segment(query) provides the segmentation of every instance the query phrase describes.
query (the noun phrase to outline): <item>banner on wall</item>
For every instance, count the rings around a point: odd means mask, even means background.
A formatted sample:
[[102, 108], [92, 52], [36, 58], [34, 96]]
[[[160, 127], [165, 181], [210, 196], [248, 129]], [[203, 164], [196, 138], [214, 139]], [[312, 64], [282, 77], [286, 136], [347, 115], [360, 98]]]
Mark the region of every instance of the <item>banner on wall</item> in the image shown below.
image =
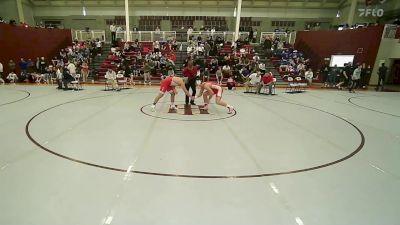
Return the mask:
[[364, 8], [360, 8], [358, 9], [360, 18], [361, 17], [382, 17], [384, 14], [384, 10], [382, 7], [382, 5], [388, 0], [365, 0], [365, 6]]

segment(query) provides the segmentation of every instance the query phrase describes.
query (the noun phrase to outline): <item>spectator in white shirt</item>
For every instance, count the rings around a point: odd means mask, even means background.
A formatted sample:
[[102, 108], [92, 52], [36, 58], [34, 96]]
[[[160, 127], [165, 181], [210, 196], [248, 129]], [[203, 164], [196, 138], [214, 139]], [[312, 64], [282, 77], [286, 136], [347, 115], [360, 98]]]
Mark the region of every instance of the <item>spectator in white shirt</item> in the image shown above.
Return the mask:
[[313, 73], [311, 68], [309, 68], [305, 73], [305, 78], [310, 86], [311, 86], [313, 78]]
[[220, 67], [219, 66], [216, 72], [216, 76], [218, 84], [221, 85], [222, 83], [223, 78], [223, 74]]
[[155, 33], [158, 34], [160, 33], [160, 28], [157, 26], [155, 30]]
[[[124, 45], [124, 51], [128, 52], [130, 49], [130, 44], [127, 42], [125, 42]], [[112, 49], [111, 47], [111, 50], [113, 53]]]
[[204, 44], [200, 44], [197, 48], [197, 54], [200, 55], [204, 55]]
[[18, 79], [18, 77], [15, 72], [13, 72], [13, 71], [9, 73], [6, 79], [11, 83], [15, 83]]
[[75, 77], [76, 73], [76, 67], [74, 63], [73, 62], [69, 62], [69, 65], [68, 63], [67, 69], [68, 69], [71, 76]]
[[227, 63], [226, 65], [224, 65], [222, 69], [222, 73], [224, 77], [230, 77], [232, 72], [230, 67]]
[[98, 41], [97, 39], [96, 44], [97, 55], [101, 56], [102, 47], [102, 43], [99, 39]]
[[114, 70], [110, 69], [109, 68], [105, 75], [106, 81], [107, 83], [112, 85], [112, 89], [114, 90], [118, 90], [118, 91], [120, 90], [116, 79], [117, 77], [117, 76]]
[[45, 74], [37, 73], [32, 73], [32, 75], [35, 79], [35, 81], [38, 85], [39, 84], [43, 81], [45, 83], [46, 83], [45, 76]]
[[116, 39], [116, 26], [113, 24], [110, 25], [111, 36], [111, 40], [113, 43]]
[[258, 53], [255, 53], [254, 57], [253, 55], [253, 61], [257, 63], [259, 62], [260, 58], [258, 55]]
[[260, 62], [258, 66], [258, 67], [260, 71], [265, 72], [265, 64], [261, 62]]
[[119, 25], [116, 29], [116, 32], [121, 32], [125, 30], [120, 26]]
[[62, 67], [59, 65], [57, 65], [56, 73], [56, 77], [58, 86], [58, 89], [62, 89], [63, 75]]
[[0, 83], [4, 84], [5, 83], [3, 79], [2, 80], [3, 70], [3, 65], [0, 61]]
[[257, 42], [256, 41], [257, 35], [257, 29], [255, 29], [255, 31], [253, 33], [253, 43]]
[[249, 77], [249, 81], [245, 83], [246, 91], [247, 92], [249, 92], [251, 86], [258, 86], [259, 82], [260, 84], [261, 78], [261, 73], [259, 72], [255, 73], [252, 73]]
[[190, 37], [193, 31], [193, 28], [191, 27], [189, 27], [187, 31], [188, 36]]
[[305, 72], [305, 65], [301, 62], [297, 65], [297, 69], [299, 76], [302, 76]]
[[160, 43], [157, 41], [156, 40], [153, 44], [153, 51], [156, 52], [160, 52]]

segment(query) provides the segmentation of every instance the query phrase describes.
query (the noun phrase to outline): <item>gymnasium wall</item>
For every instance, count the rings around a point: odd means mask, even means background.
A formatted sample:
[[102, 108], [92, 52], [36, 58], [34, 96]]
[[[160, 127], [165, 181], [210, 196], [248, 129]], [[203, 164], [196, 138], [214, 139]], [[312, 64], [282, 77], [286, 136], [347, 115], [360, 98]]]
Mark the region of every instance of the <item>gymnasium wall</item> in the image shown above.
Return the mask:
[[19, 26], [13, 26], [6, 24], [0, 24], [0, 62], [2, 62], [5, 70], [5, 74], [8, 74], [9, 70], [8, 65], [9, 60], [12, 59], [17, 65], [21, 58], [36, 60], [36, 57], [44, 56], [45, 58], [49, 60], [58, 54], [60, 49], [72, 44], [71, 30], [55, 29], [27, 28]]
[[[369, 7], [371, 9], [383, 9], [384, 11], [384, 16], [382, 17], [390, 16], [393, 18], [398, 17], [398, 16], [400, 12], [400, 1], [398, 0], [384, 0], [382, 4], [378, 3], [381, 1], [373, 1], [377, 4]], [[373, 23], [377, 21], [382, 21], [380, 17], [375, 17], [371, 15], [369, 16], [365, 16], [361, 17], [360, 18], [358, 9], [367, 7], [366, 6], [364, 0], [363, 1], [359, 1], [357, 4], [355, 13], [354, 18], [354, 23]], [[341, 13], [341, 17], [337, 18], [335, 16], [332, 22], [335, 26], [336, 25], [347, 23], [347, 20], [350, 9], [351, 0], [345, 0], [344, 2], [339, 9]]]
[[365, 63], [372, 66], [375, 64], [376, 57], [381, 41], [382, 34], [384, 27], [382, 26], [378, 26], [374, 27], [370, 27], [361, 29], [338, 31], [303, 31], [297, 32], [296, 42], [294, 47], [299, 50], [304, 52], [306, 56], [310, 58], [314, 69], [320, 68], [323, 63], [325, 58], [330, 58], [331, 55], [340, 54], [347, 55], [355, 55], [355, 63]]
[[29, 24], [34, 25], [35, 24], [34, 17], [34, 11], [31, 3], [27, 0], [21, 0], [24, 18], [24, 21], [20, 21], [18, 11], [16, 0], [0, 0], [0, 16], [8, 23], [10, 19], [14, 19], [17, 23], [21, 22], [25, 22]]
[[[333, 17], [332, 24], [335, 25], [346, 24], [349, 16], [350, 8], [350, 2], [346, 3], [339, 9], [340, 13], [340, 16], [341, 17], [337, 18], [335, 13], [335, 16]], [[365, 2], [361, 3], [358, 3], [356, 7], [356, 10], [354, 16], [353, 23], [373, 23], [377, 21], [377, 17], [370, 16], [366, 17], [360, 17], [359, 14], [358, 9], [360, 8], [364, 8], [365, 6]]]
[[[87, 17], [82, 16], [82, 7], [52, 7], [44, 6], [35, 8], [35, 19], [37, 22], [43, 20], [61, 20], [65, 28], [78, 29], [82, 29], [86, 26], [94, 29], [109, 30], [104, 20], [113, 18], [116, 16], [124, 16], [125, 14], [123, 6], [109, 7], [87, 7]], [[304, 9], [288, 8], [243, 8], [242, 13], [242, 17], [253, 17], [253, 20], [261, 21], [261, 26], [257, 28], [260, 31], [272, 31], [275, 27], [271, 26], [273, 20], [292, 21], [296, 21], [295, 27], [291, 27], [292, 30], [303, 30], [306, 22], [314, 21], [322, 23], [323, 28], [329, 28], [332, 22], [332, 18], [335, 16], [337, 11], [334, 9], [307, 9], [307, 13], [304, 13]], [[139, 17], [142, 16], [222, 16], [226, 17], [227, 24], [230, 30], [234, 31], [235, 19], [233, 16], [233, 8], [226, 7], [216, 8], [192, 7], [187, 6], [183, 7], [170, 7], [166, 8], [160, 7], [136, 7], [130, 9], [130, 22], [131, 26], [138, 25]], [[171, 30], [167, 29], [162, 28], [162, 30]]]
[[17, 5], [15, 0], [0, 0], [0, 16], [7, 22], [9, 22], [10, 19], [13, 19], [19, 22], [18, 16], [18, 12]]
[[[376, 76], [379, 67], [381, 63], [381, 62], [385, 62], [385, 64], [389, 69], [390, 70], [392, 64], [395, 59], [400, 59], [400, 44], [399, 39], [392, 39], [387, 38], [383, 39], [382, 39], [377, 56], [373, 72], [373, 76], [371, 77], [370, 84], [377, 84], [378, 80], [378, 76]], [[388, 74], [391, 74], [389, 70]]]
[[31, 25], [35, 25], [36, 24], [34, 18], [34, 9], [31, 5], [30, 3], [23, 1], [22, 5], [23, 9], [24, 18], [26, 23]]

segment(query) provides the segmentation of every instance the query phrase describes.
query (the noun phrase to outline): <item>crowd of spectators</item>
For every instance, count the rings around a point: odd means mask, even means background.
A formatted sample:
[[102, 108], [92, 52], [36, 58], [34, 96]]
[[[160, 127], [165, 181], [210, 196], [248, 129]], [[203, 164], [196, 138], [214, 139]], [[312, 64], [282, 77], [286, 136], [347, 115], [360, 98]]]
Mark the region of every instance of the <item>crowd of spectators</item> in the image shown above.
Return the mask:
[[[191, 37], [186, 50], [187, 58], [184, 65], [185, 67], [183, 75], [186, 76], [185, 71], [190, 61], [194, 64], [198, 70], [197, 75], [197, 80], [206, 81], [215, 80], [211, 78], [216, 78], [216, 82], [220, 84], [225, 83], [229, 89], [233, 89], [240, 83], [244, 83], [246, 87], [251, 87], [253, 86], [260, 87], [264, 84], [272, 85], [273, 78], [271, 73], [267, 70], [264, 62], [249, 44], [248, 37], [243, 40], [238, 40], [234, 42], [227, 41], [218, 36], [209, 35], [204, 41], [201, 36], [195, 37]], [[265, 79], [260, 79], [265, 76], [271, 78], [271, 82]], [[260, 77], [259, 81], [255, 82], [254, 76]], [[260, 88], [256, 88], [257, 92], [259, 92]]]
[[313, 81], [317, 80], [322, 82], [322, 87], [336, 88], [340, 90], [346, 89], [353, 93], [356, 88], [366, 88], [371, 77], [372, 69], [370, 65], [366, 65], [365, 63], [353, 65], [353, 62], [346, 63], [344, 67], [340, 68], [336, 65], [330, 67], [329, 62], [325, 62], [315, 73], [311, 67], [309, 59], [305, 58], [303, 53], [292, 48], [277, 38], [273, 39], [267, 38], [264, 43], [264, 47], [266, 51], [267, 57], [271, 56], [272, 61], [285, 81], [289, 76], [294, 78], [299, 77], [307, 82], [311, 86]]
[[34, 25], [31, 25], [25, 22], [20, 22], [18, 25], [15, 19], [10, 19], [9, 21], [5, 21], [2, 16], [1, 18], [0, 16], [0, 23], [9, 24], [15, 26], [31, 27], [40, 28], [48, 28], [50, 29], [57, 28], [57, 26], [50, 24], [46, 25], [42, 23], [44, 22], [39, 22]]
[[107, 83], [111, 84], [113, 89], [120, 90], [118, 82], [119, 77], [112, 75], [115, 73], [116, 75], [121, 74], [124, 80], [131, 84], [135, 84], [135, 80], [139, 77], [143, 77], [144, 83], [146, 85], [151, 85], [151, 76], [160, 75], [161, 78], [166, 76], [175, 74], [175, 66], [177, 45], [175, 40], [173, 39], [164, 42], [155, 41], [154, 43], [147, 43], [145, 45], [136, 40], [133, 42], [128, 42], [116, 43], [112, 46], [111, 51], [103, 65], [103, 67], [106, 71], [105, 76]]
[[70, 82], [76, 79], [77, 74], [82, 77], [82, 81], [86, 83], [89, 73], [89, 65], [94, 57], [102, 50], [98, 48], [99, 39], [92, 41], [80, 42], [76, 41], [69, 47], [61, 49], [58, 55], [50, 59], [46, 59], [44, 56], [38, 57], [34, 60], [21, 58], [17, 65], [12, 59], [9, 60], [6, 70], [2, 63], [0, 63], [0, 75], [3, 75], [4, 70], [10, 71], [8, 72], [5, 82], [13, 83], [22, 82], [27, 82], [40, 84], [41, 83], [51, 83], [56, 80], [59, 88], [67, 89]]
[[332, 67], [329, 66], [328, 61], [320, 68], [319, 75], [321, 76], [321, 80], [323, 84], [323, 87], [327, 87], [336, 88], [340, 90], [347, 89], [351, 92], [354, 92], [354, 89], [361, 88], [365, 89], [368, 85], [372, 72], [371, 66], [364, 63], [360, 64], [355, 64], [355, 65], [351, 62], [345, 64], [343, 68], [341, 68], [336, 65]]

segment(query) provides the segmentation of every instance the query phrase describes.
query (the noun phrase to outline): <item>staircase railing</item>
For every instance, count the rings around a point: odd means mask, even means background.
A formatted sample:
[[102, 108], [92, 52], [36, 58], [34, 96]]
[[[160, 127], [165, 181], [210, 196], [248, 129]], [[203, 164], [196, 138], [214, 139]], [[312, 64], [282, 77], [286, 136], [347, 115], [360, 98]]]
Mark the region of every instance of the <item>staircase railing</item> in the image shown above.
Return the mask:
[[105, 31], [103, 30], [88, 30], [90, 31], [82, 30], [75, 30], [74, 33], [75, 34], [74, 36], [76, 40], [80, 41], [93, 40], [99, 38], [97, 39], [104, 41], [102, 42], [106, 42], [106, 38]]
[[[169, 40], [176, 39], [176, 31], [130, 31], [131, 40], [137, 40], [146, 42], [147, 41], [151, 42], [156, 41], [165, 41]], [[126, 40], [126, 31], [122, 31], [120, 32], [116, 32], [116, 38]]]

